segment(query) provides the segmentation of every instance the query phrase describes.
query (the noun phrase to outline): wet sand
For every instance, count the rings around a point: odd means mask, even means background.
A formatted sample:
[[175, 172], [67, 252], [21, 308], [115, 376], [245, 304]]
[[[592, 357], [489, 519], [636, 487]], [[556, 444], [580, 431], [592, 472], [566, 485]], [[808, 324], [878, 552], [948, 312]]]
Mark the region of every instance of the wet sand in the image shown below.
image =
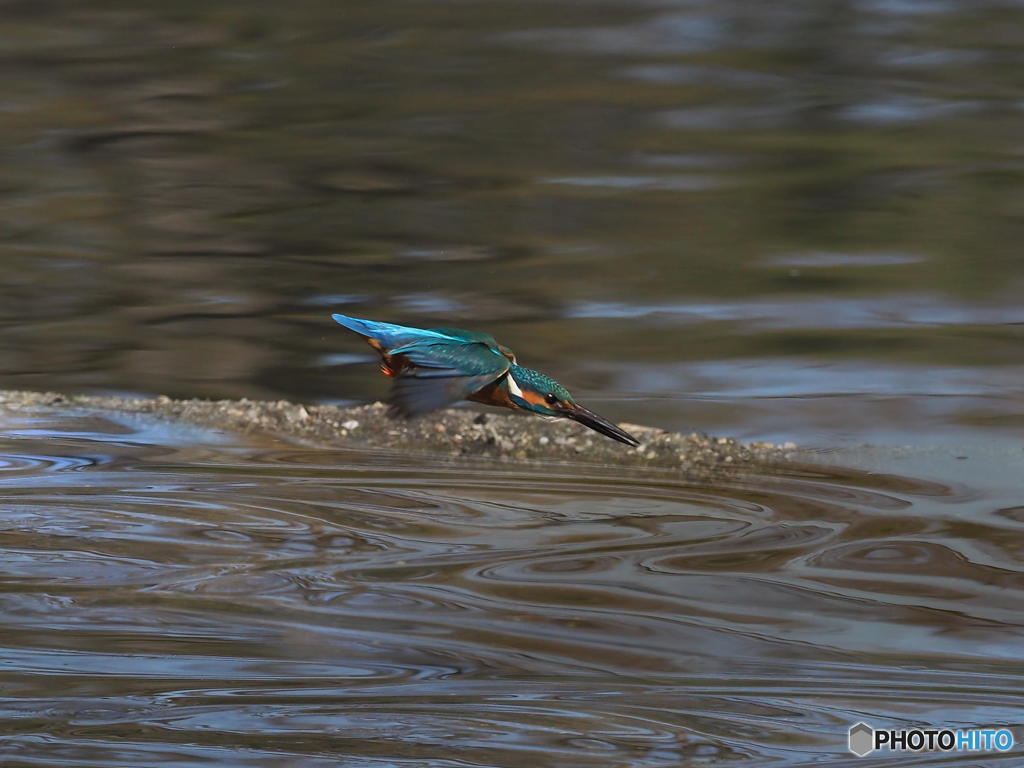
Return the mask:
[[635, 424], [620, 424], [642, 442], [637, 449], [618, 443], [566, 419], [550, 420], [530, 415], [458, 408], [443, 410], [412, 420], [392, 419], [383, 403], [352, 407], [300, 404], [283, 401], [223, 400], [175, 400], [165, 396], [138, 399], [21, 391], [0, 391], [0, 409], [23, 411], [41, 407], [91, 411], [143, 414], [241, 434], [264, 434], [291, 441], [324, 446], [527, 461], [546, 460], [694, 470], [707, 470], [777, 462], [792, 458], [797, 446], [792, 444], [748, 443], [699, 433], [681, 434]]

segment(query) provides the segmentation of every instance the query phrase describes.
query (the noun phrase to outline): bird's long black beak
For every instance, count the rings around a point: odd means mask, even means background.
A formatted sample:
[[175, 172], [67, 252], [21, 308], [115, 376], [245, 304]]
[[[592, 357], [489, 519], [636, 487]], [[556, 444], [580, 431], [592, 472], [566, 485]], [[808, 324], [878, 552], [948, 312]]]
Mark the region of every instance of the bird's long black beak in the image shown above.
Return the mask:
[[637, 439], [611, 422], [581, 406], [575, 404], [574, 407], [565, 410], [564, 415], [610, 438], [634, 447], [640, 444]]

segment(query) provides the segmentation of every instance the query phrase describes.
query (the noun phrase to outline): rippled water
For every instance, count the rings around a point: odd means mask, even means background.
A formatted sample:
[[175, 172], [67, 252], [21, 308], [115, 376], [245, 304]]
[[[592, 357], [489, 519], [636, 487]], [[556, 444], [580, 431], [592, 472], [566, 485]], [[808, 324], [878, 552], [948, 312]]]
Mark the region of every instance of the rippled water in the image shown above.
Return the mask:
[[[329, 765], [538, 766], [810, 765], [845, 759], [845, 728], [865, 717], [876, 725], [1019, 726], [1024, 686], [1022, 654], [1021, 496], [1005, 480], [1021, 470], [1022, 456], [872, 453], [693, 485], [667, 473], [505, 466], [289, 447], [136, 419], [43, 411], [3, 416], [0, 449], [3, 557], [0, 621], [3, 753], [11, 766], [325, 766]], [[926, 764], [906, 755], [870, 765]], [[851, 460], [888, 471], [842, 469]], [[969, 482], [975, 464], [986, 490]], [[976, 756], [945, 764], [979, 765]]]
[[[933, 765], [934, 755], [850, 759], [843, 736], [850, 723], [1021, 726], [1024, 364], [1022, 8], [1010, 0], [544, 0], [356, 0], [283, 3], [14, 0], [1, 4], [4, 78], [0, 79], [0, 388], [363, 403], [386, 391], [366, 348], [328, 321], [332, 310], [418, 325], [485, 329], [613, 420], [834, 448], [811, 465], [693, 484], [673, 475], [319, 450], [127, 418], [48, 411], [0, 416], [0, 761], [4, 767], [455, 766]], [[998, 764], [992, 755], [943, 764]]]

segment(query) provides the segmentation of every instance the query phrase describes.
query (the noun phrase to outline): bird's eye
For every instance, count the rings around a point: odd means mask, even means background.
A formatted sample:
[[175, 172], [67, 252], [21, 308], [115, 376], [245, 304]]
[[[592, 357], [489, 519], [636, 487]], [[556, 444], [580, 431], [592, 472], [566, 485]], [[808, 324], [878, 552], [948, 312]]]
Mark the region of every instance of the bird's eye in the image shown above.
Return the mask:
[[545, 400], [548, 405], [554, 405], [558, 404], [559, 400], [557, 396], [552, 393], [548, 393], [545, 397]]

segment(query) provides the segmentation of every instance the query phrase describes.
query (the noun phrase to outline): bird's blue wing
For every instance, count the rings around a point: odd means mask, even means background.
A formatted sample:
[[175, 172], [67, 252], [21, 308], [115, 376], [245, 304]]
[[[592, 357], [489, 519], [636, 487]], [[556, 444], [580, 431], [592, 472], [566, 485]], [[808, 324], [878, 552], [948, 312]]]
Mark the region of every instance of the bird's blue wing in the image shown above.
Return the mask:
[[390, 400], [393, 411], [407, 417], [417, 416], [466, 398], [506, 373], [510, 365], [508, 358], [491, 350], [485, 343], [454, 343], [421, 341], [392, 350], [392, 357], [401, 357], [410, 364], [400, 368], [395, 380]]
[[[407, 417], [417, 416], [465, 398], [504, 375], [510, 365], [510, 358], [502, 353], [492, 336], [453, 329], [421, 329], [334, 314], [332, 318], [341, 325], [367, 338], [384, 358], [389, 372], [395, 376], [390, 402], [394, 412]], [[394, 359], [404, 364], [391, 365]]]

